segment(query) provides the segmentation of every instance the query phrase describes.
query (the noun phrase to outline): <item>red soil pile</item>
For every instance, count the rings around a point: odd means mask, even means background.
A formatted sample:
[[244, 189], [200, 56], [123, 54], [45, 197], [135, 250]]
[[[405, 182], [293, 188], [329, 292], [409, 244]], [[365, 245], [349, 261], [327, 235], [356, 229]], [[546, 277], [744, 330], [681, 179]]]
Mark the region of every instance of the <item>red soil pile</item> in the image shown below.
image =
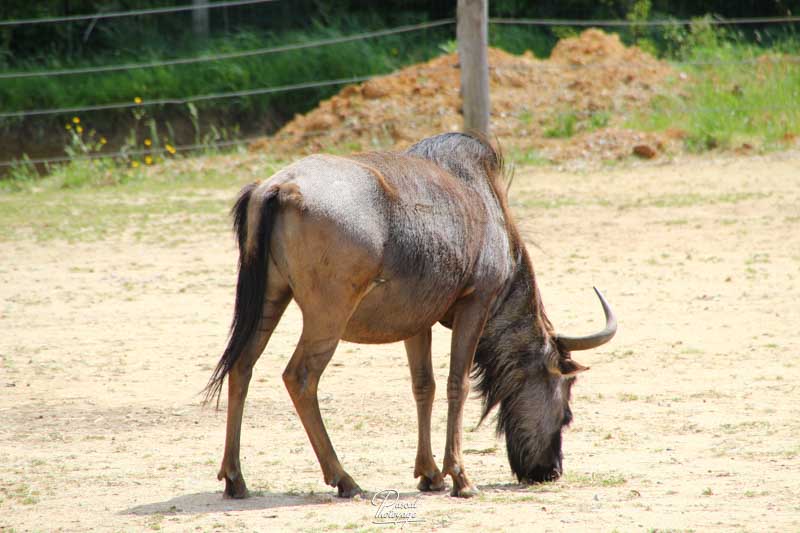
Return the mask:
[[[665, 141], [653, 135], [624, 129], [623, 124], [630, 114], [647, 107], [674, 73], [670, 66], [635, 47], [626, 47], [615, 34], [589, 28], [579, 36], [560, 40], [548, 60], [537, 60], [529, 51], [519, 57], [494, 48], [489, 50], [492, 132], [511, 155], [530, 154], [558, 161], [580, 159], [616, 159], [632, 155], [634, 146], [645, 145], [659, 151]], [[305, 115], [298, 115], [273, 136], [253, 143], [250, 150], [284, 154], [299, 154], [320, 151], [359, 151], [377, 149], [401, 149], [424, 137], [462, 128], [459, 67], [457, 54], [448, 54], [357, 85], [350, 85]]]

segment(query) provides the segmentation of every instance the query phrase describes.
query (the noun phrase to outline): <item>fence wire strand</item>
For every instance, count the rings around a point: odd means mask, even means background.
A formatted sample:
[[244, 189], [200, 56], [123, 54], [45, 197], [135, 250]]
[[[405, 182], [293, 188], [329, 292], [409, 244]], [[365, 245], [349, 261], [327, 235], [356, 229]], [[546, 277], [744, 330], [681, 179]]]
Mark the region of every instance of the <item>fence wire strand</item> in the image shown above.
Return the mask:
[[33, 18], [0, 21], [0, 27], [58, 23], [73, 22], [92, 20], [93, 21], [112, 18], [119, 18], [132, 16], [156, 15], [191, 11], [201, 9], [213, 9], [229, 7], [245, 6], [257, 4], [274, 2], [279, 0], [232, 0], [234, 1], [213, 2], [202, 5], [193, 5], [165, 7], [113, 12], [63, 16], [59, 17]]
[[[0, 27], [53, 23], [71, 22], [137, 16], [165, 14], [191, 11], [201, 9], [214, 9], [228, 7], [235, 7], [274, 2], [279, 0], [237, 0], [233, 1], [214, 2], [203, 5], [189, 5], [135, 10], [54, 17], [22, 19], [0, 21]], [[692, 19], [623, 20], [617, 19], [598, 19], [592, 20], [574, 19], [514, 18], [494, 17], [489, 19], [490, 24], [553, 26], [604, 26], [608, 27], [623, 26], [661, 26], [690, 25], [696, 21]], [[787, 15], [768, 17], [712, 18], [705, 19], [710, 24], [717, 25], [760, 24], [793, 23], [800, 22], [800, 16]]]
[[[141, 102], [126, 102], [103, 104], [88, 106], [24, 110], [0, 113], [0, 119], [65, 114], [79, 114], [90, 112], [162, 105], [183, 105], [195, 102], [253, 96], [362, 82], [375, 78], [391, 75], [391, 73], [355, 76], [330, 80], [314, 81], [285, 85], [226, 92], [220, 92], [182, 97], [145, 100]], [[694, 67], [748, 65], [763, 63], [786, 64], [800, 64], [800, 56], [776, 56], [778, 57], [747, 58], [735, 60], [702, 60], [671, 63], [674, 68], [679, 69]], [[508, 70], [520, 70], [527, 71], [536, 70], [555, 71], [600, 70], [636, 66], [636, 63], [627, 62], [623, 63], [563, 64], [535, 64], [528, 67], [503, 67], [499, 69], [490, 66], [490, 69], [497, 71]], [[654, 65], [642, 63], [640, 67], [651, 67]], [[430, 72], [438, 69], [425, 71]]]
[[296, 43], [265, 48], [203, 56], [148, 62], [54, 70], [27, 72], [20, 72], [0, 73], [0, 79], [15, 79], [41, 77], [51, 77], [71, 75], [90, 74], [181, 65], [191, 64], [266, 55], [291, 51], [321, 47], [362, 40], [404, 33], [454, 24], [455, 19], [443, 19], [441, 20], [369, 32], [302, 43]]
[[0, 113], [0, 118], [16, 118], [28, 116], [63, 114], [81, 114], [87, 112], [131, 108], [158, 105], [181, 105], [201, 101], [251, 96], [292, 91], [306, 89], [362, 82], [377, 76], [375, 75], [365, 75], [331, 80], [319, 81], [227, 92], [191, 96], [180, 98], [168, 98], [148, 100], [90, 106], [21, 111], [5, 113]]
[[489, 24], [540, 26], [614, 27], [647, 26], [688, 26], [700, 20], [711, 25], [741, 25], [764, 24], [795, 23], [800, 22], [800, 16], [783, 16], [779, 17], [755, 17], [731, 18], [677, 19], [641, 20], [599, 19], [594, 20], [564, 19], [505, 18], [489, 18]]
[[[12, 160], [0, 161], [0, 168], [13, 167], [21, 167], [39, 164], [45, 165], [75, 161], [99, 160], [148, 155], [161, 155], [165, 150], [149, 149], [123, 150], [112, 152], [100, 152], [92, 154], [43, 158], [26, 158], [19, 160]], [[257, 140], [265, 139], [263, 135], [250, 137], [213, 142], [173, 146], [175, 152], [183, 152], [223, 148], [249, 144]]]

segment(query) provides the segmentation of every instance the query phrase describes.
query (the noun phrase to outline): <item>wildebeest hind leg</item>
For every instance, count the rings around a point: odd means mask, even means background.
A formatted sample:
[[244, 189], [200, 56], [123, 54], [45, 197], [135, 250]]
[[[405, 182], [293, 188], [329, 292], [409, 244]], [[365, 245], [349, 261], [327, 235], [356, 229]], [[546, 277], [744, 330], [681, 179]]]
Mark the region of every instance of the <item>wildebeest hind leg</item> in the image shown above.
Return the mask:
[[338, 488], [338, 496], [349, 498], [363, 491], [344, 470], [335, 452], [323, 422], [318, 403], [317, 388], [321, 376], [336, 349], [350, 312], [340, 314], [330, 307], [317, 313], [311, 312], [303, 312], [303, 332], [295, 351], [283, 374], [283, 379], [307, 434], [321, 467], [325, 483]]
[[291, 299], [291, 293], [288, 286], [280, 278], [274, 270], [270, 268], [269, 284], [265, 299], [262, 317], [258, 330], [234, 364], [228, 376], [228, 398], [225, 450], [218, 476], [219, 480], [225, 479], [224, 498], [244, 498], [249, 495], [241, 472], [240, 459], [240, 440], [243, 410], [253, 367], [265, 348], [272, 333]]
[[418, 489], [424, 491], [439, 491], [445, 488], [444, 479], [434, 460], [431, 447], [430, 433], [431, 427], [431, 415], [435, 392], [435, 384], [432, 367], [431, 356], [431, 332], [430, 328], [414, 337], [405, 340], [405, 344], [412, 381], [412, 391], [417, 405], [418, 427], [418, 441], [417, 454], [415, 462], [414, 477], [420, 478]]

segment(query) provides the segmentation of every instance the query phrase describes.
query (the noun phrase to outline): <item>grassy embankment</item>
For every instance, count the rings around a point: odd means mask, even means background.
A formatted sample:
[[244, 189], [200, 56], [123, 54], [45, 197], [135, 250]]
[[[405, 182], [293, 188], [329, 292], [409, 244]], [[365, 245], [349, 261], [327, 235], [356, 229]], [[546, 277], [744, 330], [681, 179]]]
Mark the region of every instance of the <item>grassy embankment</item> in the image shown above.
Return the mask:
[[[142, 149], [145, 137], [163, 147], [167, 144], [206, 144], [250, 134], [272, 131], [295, 114], [306, 111], [341, 89], [343, 85], [336, 85], [238, 97], [201, 100], [188, 104], [147, 105], [152, 100], [177, 99], [286, 86], [392, 72], [405, 65], [429, 59], [441, 52], [436, 45], [450, 38], [453, 26], [444, 26], [329, 45], [264, 54], [257, 52], [267, 49], [336, 39], [386, 28], [380, 21], [367, 18], [327, 25], [317, 24], [309, 29], [275, 32], [246, 31], [212, 38], [200, 45], [188, 39], [178, 43], [153, 34], [144, 40], [122, 41], [107, 51], [67, 58], [44, 52], [37, 57], [0, 65], [5, 74], [20, 74], [118, 65], [141, 64], [187, 58], [199, 58], [242, 53], [255, 53], [247, 56], [187, 64], [70, 75], [0, 79], [0, 112], [15, 112], [24, 110], [77, 108], [99, 104], [144, 104], [133, 108], [93, 111], [77, 114], [85, 143], [77, 143], [72, 134], [75, 130], [67, 130], [76, 113], [38, 116], [0, 118], [0, 160], [19, 158], [25, 153], [34, 158], [62, 156], [64, 146], [76, 148], [79, 153]], [[102, 137], [105, 141], [102, 146], [93, 146]]]
[[668, 50], [668, 58], [676, 59], [676, 65], [689, 76], [690, 82], [683, 91], [665, 91], [665, 95], [653, 101], [651, 110], [630, 119], [627, 124], [629, 128], [648, 131], [679, 130], [685, 133], [684, 142], [687, 149], [696, 152], [717, 148], [728, 149], [743, 147], [765, 151], [783, 148], [800, 134], [800, 38], [790, 29], [781, 31], [768, 40], [761, 37], [762, 42], [769, 42], [768, 48], [734, 31], [711, 26], [701, 19], [687, 30], [680, 32], [673, 30], [672, 45]]

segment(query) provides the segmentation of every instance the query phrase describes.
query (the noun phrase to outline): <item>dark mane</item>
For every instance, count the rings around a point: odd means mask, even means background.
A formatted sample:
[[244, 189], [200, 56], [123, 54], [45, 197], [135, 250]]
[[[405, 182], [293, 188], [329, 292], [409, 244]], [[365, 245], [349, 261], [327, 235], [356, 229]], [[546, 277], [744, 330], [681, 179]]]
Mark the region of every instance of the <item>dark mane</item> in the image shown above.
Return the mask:
[[[534, 353], [541, 353], [549, 338], [556, 333], [545, 312], [535, 277], [533, 266], [508, 206], [507, 191], [503, 182], [504, 163], [501, 151], [480, 135], [461, 133], [447, 133], [422, 140], [408, 149], [407, 153], [431, 160], [465, 182], [482, 178], [486, 179], [503, 213], [516, 266], [513, 274], [495, 306], [495, 311], [487, 323], [475, 354], [472, 376], [483, 399], [482, 421], [494, 407], [508, 399], [512, 392], [518, 390], [524, 377], [523, 369], [529, 366]], [[498, 421], [498, 433], [508, 429], [507, 411], [502, 409]]]
[[501, 203], [505, 204], [506, 196], [502, 181], [504, 176], [505, 166], [502, 150], [498, 147], [493, 146], [486, 138], [476, 133], [453, 132], [430, 137], [416, 143], [406, 150], [407, 154], [415, 155], [432, 161], [457, 177], [469, 181], [476, 178], [476, 173], [485, 176]]
[[[549, 337], [554, 335], [553, 327], [546, 315], [528, 256], [523, 249], [520, 255], [516, 271], [502, 300], [497, 303], [497, 311], [487, 322], [475, 353], [472, 374], [477, 390], [483, 398], [482, 422], [494, 408], [516, 390], [524, 379], [524, 369], [530, 366], [533, 355], [541, 352]], [[503, 432], [502, 412], [498, 422], [498, 434]], [[547, 364], [543, 358], [542, 364]]]
[[507, 190], [503, 182], [506, 171], [502, 150], [498, 143], [496, 148], [486, 137], [475, 132], [452, 132], [438, 135], [421, 140], [407, 149], [406, 153], [430, 160], [460, 179], [469, 182], [483, 176], [487, 181], [503, 213], [513, 253], [516, 258], [517, 268], [514, 278], [524, 278], [530, 299], [530, 311], [549, 334], [554, 334], [553, 328], [545, 313], [536, 282], [532, 264], [508, 206]]

